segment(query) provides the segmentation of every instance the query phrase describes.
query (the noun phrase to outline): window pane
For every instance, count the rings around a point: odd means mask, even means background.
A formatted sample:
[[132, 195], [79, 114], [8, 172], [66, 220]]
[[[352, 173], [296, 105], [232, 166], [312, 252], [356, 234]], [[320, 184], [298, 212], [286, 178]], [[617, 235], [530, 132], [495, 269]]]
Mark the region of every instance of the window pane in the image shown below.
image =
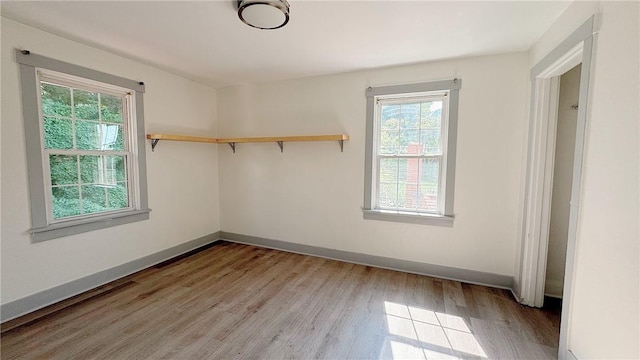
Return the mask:
[[76, 119], [99, 120], [98, 105], [98, 94], [96, 93], [80, 90], [74, 89], [73, 93], [74, 95], [74, 114]]
[[76, 138], [77, 148], [81, 150], [101, 150], [124, 151], [124, 145], [123, 126], [115, 124], [101, 124], [97, 122], [80, 120], [76, 120]]
[[439, 177], [440, 171], [440, 159], [422, 159], [421, 164], [419, 184], [418, 202], [417, 206], [419, 210], [434, 212], [438, 210]]
[[56, 187], [52, 187], [53, 209], [54, 218], [57, 219], [71, 216], [80, 215], [81, 211], [80, 211], [79, 188], [76, 186], [70, 186]]
[[379, 165], [379, 190], [378, 203], [381, 208], [393, 208], [397, 207], [398, 199], [398, 175], [399, 163], [398, 159], [381, 159]]
[[80, 156], [80, 164], [81, 182], [84, 184], [91, 184], [99, 182], [99, 165], [98, 163], [100, 156], [93, 156], [87, 155], [85, 156]]
[[384, 130], [393, 130], [397, 131], [399, 128], [399, 118], [398, 118], [388, 117], [390, 118], [385, 118], [381, 119], [381, 129]]
[[397, 129], [393, 130], [381, 130], [380, 134], [379, 145], [379, 153], [384, 155], [388, 155], [397, 154], [399, 149], [399, 144], [400, 134]]
[[124, 208], [128, 207], [128, 203], [127, 190], [126, 183], [118, 183], [117, 186], [107, 188], [108, 194], [108, 206], [111, 210]]
[[44, 122], [44, 136], [45, 148], [50, 149], [69, 149], [73, 148], [73, 143], [72, 124], [71, 120], [45, 117]]
[[381, 122], [381, 129], [399, 129], [399, 122], [401, 118], [401, 109], [399, 104], [395, 104], [393, 105], [381, 105], [381, 112], [380, 116]]
[[84, 156], [80, 156], [80, 161], [81, 179], [83, 184], [90, 184], [113, 185], [117, 182], [126, 180], [126, 174], [125, 167], [126, 161], [124, 156], [99, 156], [88, 155]]
[[429, 212], [438, 212], [439, 175], [440, 171], [440, 159], [426, 159], [384, 158], [380, 160], [378, 207], [385, 209], [399, 209]]
[[420, 136], [419, 129], [412, 129], [402, 128], [400, 135], [400, 154], [407, 155], [417, 155], [422, 153], [422, 147], [420, 143]]
[[50, 155], [49, 157], [51, 180], [51, 185], [74, 184], [78, 184], [78, 179], [77, 156], [61, 155]]
[[397, 183], [398, 177], [399, 159], [391, 158], [384, 158], [380, 160], [380, 182], [383, 183], [390, 182]]
[[101, 112], [102, 120], [106, 122], [113, 122], [122, 123], [122, 98], [110, 95], [101, 94]]
[[400, 208], [411, 209], [416, 209], [418, 206], [418, 190], [417, 192], [420, 169], [420, 165], [421, 159], [403, 159], [399, 168], [399, 201], [398, 205]]
[[412, 103], [407, 103], [401, 104], [401, 117], [402, 121], [401, 123], [403, 128], [417, 128], [420, 126], [421, 106], [421, 102], [414, 102]]
[[101, 124], [101, 150], [107, 150], [120, 151], [124, 150], [124, 144], [123, 127], [122, 125], [108, 124]]
[[379, 149], [379, 154], [418, 155], [425, 155], [442, 154], [440, 149], [442, 100], [417, 102], [413, 100], [408, 100], [404, 103], [387, 105], [381, 105]]
[[421, 107], [421, 126], [423, 129], [428, 128], [441, 128], [442, 111], [443, 103], [442, 99], [437, 101], [424, 102]]
[[76, 120], [76, 143], [77, 149], [82, 150], [100, 150], [100, 124], [96, 122], [80, 120]]
[[379, 206], [381, 208], [397, 208], [397, 183], [380, 183]]
[[422, 146], [423, 146], [422, 151], [424, 155], [442, 155], [441, 144], [441, 138], [440, 129], [438, 128], [436, 129], [422, 129], [420, 134]]
[[98, 185], [82, 185], [82, 201], [83, 213], [86, 214], [101, 212], [103, 212], [107, 209], [106, 194], [106, 187]]
[[41, 83], [41, 88], [42, 110], [44, 115], [49, 115], [69, 117], [71, 116], [71, 93], [70, 88], [45, 83]]
[[420, 139], [423, 146], [423, 154], [427, 155], [442, 154], [441, 143], [441, 134], [442, 112], [443, 101], [432, 101], [423, 103], [421, 114], [421, 128]]
[[126, 181], [127, 179], [126, 168], [126, 160], [124, 156], [114, 156], [110, 157], [114, 163], [113, 167], [116, 181]]

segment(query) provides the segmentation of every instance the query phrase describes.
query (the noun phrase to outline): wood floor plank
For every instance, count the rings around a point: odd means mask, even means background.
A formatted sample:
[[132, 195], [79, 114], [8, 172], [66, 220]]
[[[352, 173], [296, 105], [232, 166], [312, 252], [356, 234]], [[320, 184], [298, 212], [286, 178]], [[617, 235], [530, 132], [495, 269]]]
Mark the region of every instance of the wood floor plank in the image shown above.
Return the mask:
[[416, 275], [221, 241], [216, 245], [131, 275], [99, 291], [88, 293], [74, 302], [62, 303], [42, 312], [33, 314], [3, 331], [1, 339], [1, 359], [321, 359], [450, 358], [479, 359], [556, 358], [560, 316], [557, 311], [525, 307], [517, 304], [508, 291]]

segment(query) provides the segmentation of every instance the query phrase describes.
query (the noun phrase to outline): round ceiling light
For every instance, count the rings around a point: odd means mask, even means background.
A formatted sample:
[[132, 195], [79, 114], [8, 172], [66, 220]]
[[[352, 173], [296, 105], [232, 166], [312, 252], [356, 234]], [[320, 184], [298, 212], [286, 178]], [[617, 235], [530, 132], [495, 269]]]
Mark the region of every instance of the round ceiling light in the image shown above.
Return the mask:
[[284, 26], [289, 20], [289, 3], [285, 0], [238, 0], [238, 14], [241, 20], [246, 24], [255, 28], [262, 29], [276, 29]]

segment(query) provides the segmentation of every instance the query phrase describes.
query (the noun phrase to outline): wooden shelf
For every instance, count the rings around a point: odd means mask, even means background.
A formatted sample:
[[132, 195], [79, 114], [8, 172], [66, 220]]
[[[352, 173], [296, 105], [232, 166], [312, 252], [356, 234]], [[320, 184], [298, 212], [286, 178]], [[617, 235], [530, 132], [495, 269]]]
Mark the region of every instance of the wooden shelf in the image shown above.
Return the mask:
[[186, 136], [180, 135], [158, 134], [148, 134], [146, 139], [157, 140], [183, 141], [188, 142], [196, 142], [217, 143], [218, 139], [214, 138], [204, 137]]
[[255, 137], [233, 138], [226, 138], [218, 139], [218, 143], [248, 143], [271, 142], [298, 142], [321, 141], [340, 141], [349, 140], [349, 135], [340, 134], [338, 135], [320, 135], [298, 136], [269, 137]]
[[186, 136], [182, 135], [162, 134], [147, 134], [146, 138], [151, 140], [152, 151], [155, 151], [155, 148], [160, 140], [162, 140], [192, 142], [217, 143], [218, 139], [214, 138], [204, 137]]
[[220, 143], [229, 144], [235, 154], [235, 147], [236, 143], [252, 143], [273, 142], [277, 143], [281, 150], [282, 153], [283, 150], [284, 142], [300, 142], [323, 141], [338, 141], [342, 152], [343, 148], [343, 142], [349, 140], [349, 136], [345, 134], [329, 135], [314, 135], [292, 136], [270, 137], [253, 137], [231, 138], [218, 138], [200, 137], [179, 135], [163, 134], [148, 134], [146, 137], [152, 141], [152, 152], [160, 140], [180, 141], [191, 142]]

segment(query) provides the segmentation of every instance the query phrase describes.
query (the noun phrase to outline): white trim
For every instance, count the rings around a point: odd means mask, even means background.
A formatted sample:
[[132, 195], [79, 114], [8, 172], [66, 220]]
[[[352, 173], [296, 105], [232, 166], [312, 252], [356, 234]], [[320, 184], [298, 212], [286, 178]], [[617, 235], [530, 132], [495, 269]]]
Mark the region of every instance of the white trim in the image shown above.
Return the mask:
[[532, 231], [540, 228], [543, 220], [540, 208], [536, 202], [542, 199], [550, 203], [550, 193], [546, 198], [536, 192], [539, 188], [538, 180], [546, 167], [535, 166], [544, 158], [539, 155], [540, 149], [548, 148], [549, 144], [543, 141], [542, 135], [538, 128], [551, 119], [539, 109], [549, 103], [550, 87], [545, 88], [545, 83], [550, 85], [550, 79], [557, 77], [578, 64], [582, 63], [579, 91], [579, 104], [575, 140], [573, 173], [570, 204], [567, 249], [560, 330], [558, 358], [562, 360], [574, 358], [568, 348], [570, 325], [569, 318], [572, 306], [573, 282], [577, 236], [577, 229], [586, 123], [587, 117], [591, 61], [594, 38], [594, 16], [593, 15], [537, 64], [531, 70], [532, 87], [531, 98], [531, 110], [525, 193], [520, 280], [521, 291], [518, 297], [524, 304], [535, 304], [536, 293], [536, 283], [540, 277], [538, 272], [544, 270], [534, 259], [540, 259], [540, 246], [539, 237], [532, 236]]
[[[139, 172], [140, 168], [140, 159], [137, 150], [139, 147], [139, 137], [137, 124], [143, 119], [137, 119], [136, 104], [136, 93], [131, 93], [122, 98], [122, 119], [130, 119], [127, 122], [123, 121], [124, 127], [123, 132], [123, 136], [127, 137], [124, 142], [124, 150], [130, 153], [126, 160], [125, 167], [125, 178], [128, 184], [128, 197], [129, 205], [137, 209], [145, 208], [141, 201], [141, 181]], [[144, 137], [146, 134], [142, 134]]]
[[529, 136], [531, 157], [528, 164], [529, 183], [526, 192], [526, 211], [525, 228], [523, 242], [524, 247], [523, 270], [521, 274], [521, 296], [523, 304], [531, 306], [542, 307], [544, 299], [544, 287], [548, 242], [553, 173], [559, 80], [562, 71], [582, 62], [583, 54], [583, 47], [581, 43], [559, 58], [535, 78], [533, 87], [534, 95], [532, 106], [532, 132]]
[[566, 353], [566, 355], [565, 359], [568, 360], [578, 360], [578, 359], [572, 351], [568, 350]]
[[554, 169], [557, 122], [558, 103], [559, 97], [559, 79], [555, 77], [550, 79], [538, 80], [544, 82], [543, 88], [547, 97], [544, 102], [545, 107], [544, 112], [539, 114], [543, 117], [539, 123], [543, 128], [546, 127], [546, 131], [540, 133], [542, 143], [546, 142], [546, 148], [541, 148], [540, 159], [544, 159], [542, 163], [537, 165], [543, 167], [542, 182], [540, 183], [541, 189], [537, 189], [537, 194], [539, 197], [534, 201], [539, 201], [540, 211], [540, 217], [539, 230], [533, 235], [536, 243], [538, 243], [538, 259], [537, 264], [532, 264], [536, 270], [531, 273], [538, 273], [535, 281], [534, 298], [534, 306], [541, 307], [544, 302], [544, 292], [545, 286], [550, 224], [551, 216], [551, 201]]
[[[443, 216], [447, 215], [445, 207], [446, 207], [445, 200], [447, 193], [447, 185], [448, 181], [447, 176], [447, 167], [449, 155], [448, 151], [449, 139], [450, 114], [449, 111], [450, 107], [451, 91], [447, 91], [445, 96], [442, 102], [440, 132], [441, 137], [440, 140], [440, 151], [442, 155], [439, 164], [438, 174], [439, 178], [437, 199], [438, 205], [439, 215]], [[449, 182], [452, 185], [453, 187], [453, 183]]]
[[574, 47], [562, 56], [556, 62], [552, 64], [547, 68], [542, 71], [537, 77], [539, 79], [548, 79], [554, 77], [560, 76], [564, 74], [582, 62], [582, 55], [584, 47], [584, 42], [581, 42]]

